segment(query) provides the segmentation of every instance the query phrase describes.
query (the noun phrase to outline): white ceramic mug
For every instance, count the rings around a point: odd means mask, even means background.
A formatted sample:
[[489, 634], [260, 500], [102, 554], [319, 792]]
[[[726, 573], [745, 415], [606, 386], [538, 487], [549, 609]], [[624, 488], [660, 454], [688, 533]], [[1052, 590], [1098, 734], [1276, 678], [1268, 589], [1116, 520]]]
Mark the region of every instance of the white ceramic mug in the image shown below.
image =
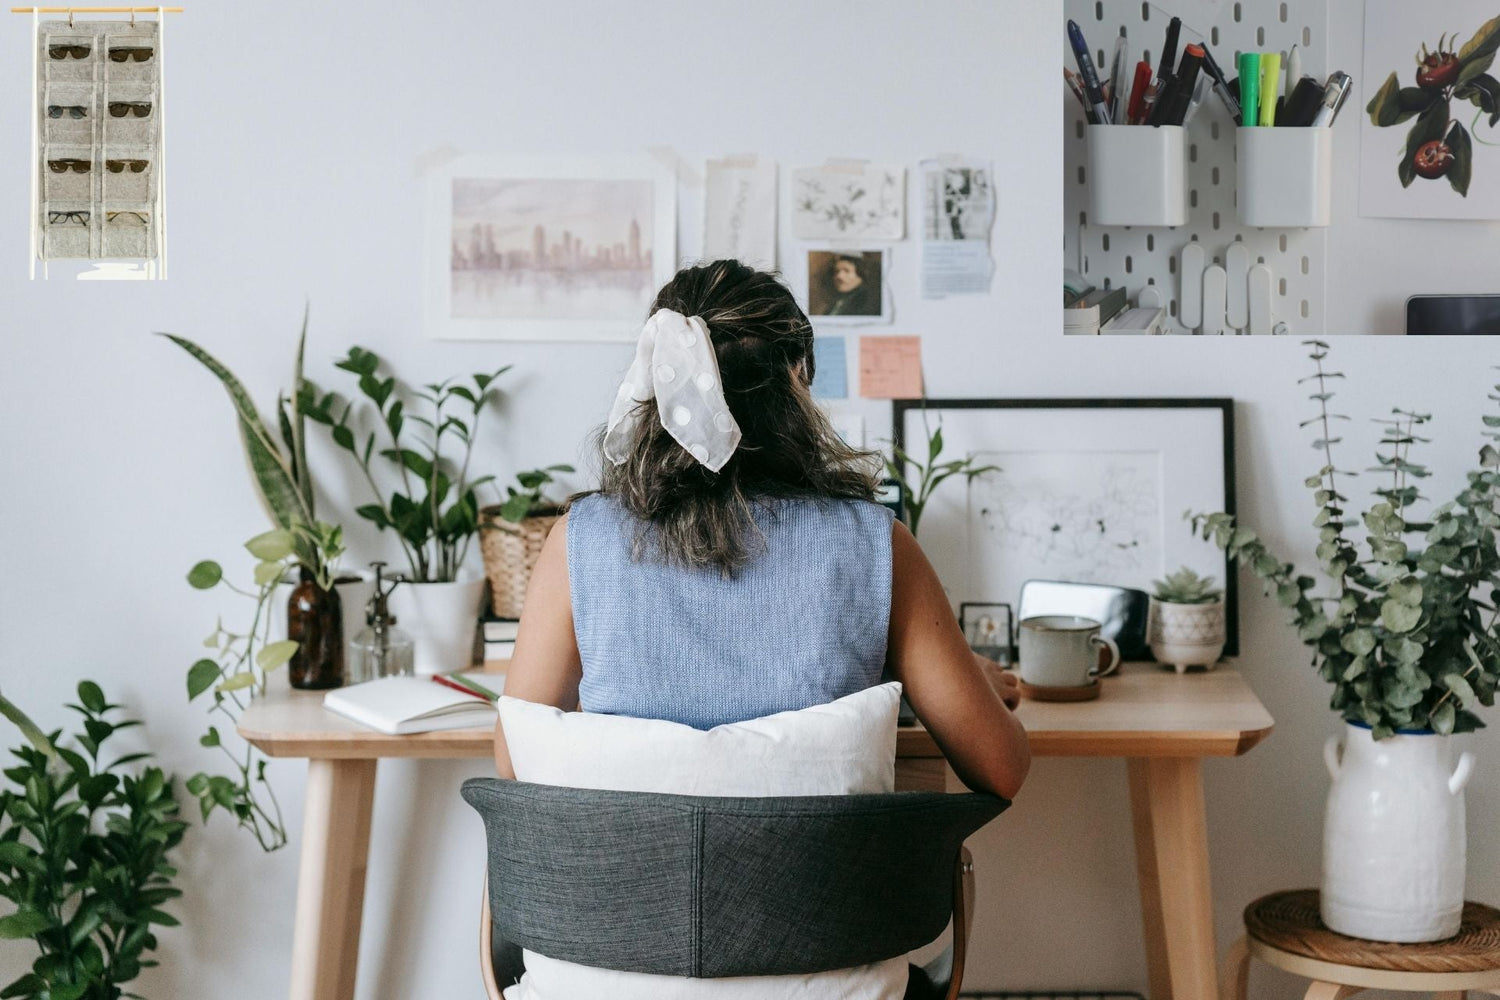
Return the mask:
[[[1121, 656], [1116, 642], [1100, 634], [1101, 625], [1097, 621], [1079, 616], [1047, 615], [1024, 618], [1019, 625], [1019, 670], [1021, 679], [1028, 684], [1040, 687], [1085, 687], [1096, 683], [1098, 678], [1112, 673], [1120, 666]], [[1099, 670], [1097, 649], [1102, 646], [1111, 652], [1110, 664], [1104, 669]]]

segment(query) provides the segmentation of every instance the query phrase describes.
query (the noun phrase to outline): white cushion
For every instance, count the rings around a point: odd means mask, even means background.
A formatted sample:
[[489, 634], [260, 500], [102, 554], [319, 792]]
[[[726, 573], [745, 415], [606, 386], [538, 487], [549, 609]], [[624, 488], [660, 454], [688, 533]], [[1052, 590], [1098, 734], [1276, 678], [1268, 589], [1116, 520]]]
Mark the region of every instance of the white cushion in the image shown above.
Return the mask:
[[[886, 793], [893, 791], [897, 717], [901, 687], [892, 681], [828, 703], [702, 731], [668, 721], [564, 711], [504, 696], [499, 700], [500, 718], [517, 780], [570, 787], [710, 796], [763, 796]], [[620, 1000], [901, 1000], [908, 982], [906, 956], [848, 969], [805, 975], [711, 979], [681, 978], [605, 970], [554, 960], [525, 950], [526, 972], [520, 983], [504, 990], [505, 1000], [577, 1000], [596, 996]]]

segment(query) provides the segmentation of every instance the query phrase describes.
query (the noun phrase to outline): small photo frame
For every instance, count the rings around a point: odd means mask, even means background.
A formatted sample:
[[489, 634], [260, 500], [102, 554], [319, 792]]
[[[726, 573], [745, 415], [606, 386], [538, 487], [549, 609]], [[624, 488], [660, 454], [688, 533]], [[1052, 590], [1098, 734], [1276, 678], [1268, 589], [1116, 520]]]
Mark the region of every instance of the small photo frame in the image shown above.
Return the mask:
[[965, 602], [960, 605], [959, 623], [967, 642], [973, 651], [1002, 665], [1013, 663], [1013, 614], [1011, 606], [1005, 603]]
[[807, 251], [808, 313], [817, 325], [854, 325], [889, 323], [891, 319], [885, 285], [887, 251], [880, 249], [822, 249]]

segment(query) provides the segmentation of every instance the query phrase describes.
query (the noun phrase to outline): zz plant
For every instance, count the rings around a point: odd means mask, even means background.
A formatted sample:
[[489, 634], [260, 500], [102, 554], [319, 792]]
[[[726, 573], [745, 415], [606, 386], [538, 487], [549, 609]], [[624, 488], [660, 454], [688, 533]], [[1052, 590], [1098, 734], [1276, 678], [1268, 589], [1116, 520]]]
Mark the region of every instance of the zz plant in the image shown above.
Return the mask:
[[[1424, 498], [1418, 485], [1431, 471], [1411, 458], [1413, 446], [1430, 441], [1417, 434], [1431, 416], [1398, 409], [1385, 421], [1375, 466], [1364, 471], [1380, 474], [1383, 483], [1372, 491], [1379, 500], [1357, 515], [1343, 491], [1354, 474], [1335, 465], [1333, 422], [1349, 418], [1329, 411], [1330, 385], [1344, 374], [1324, 370], [1328, 344], [1308, 340], [1316, 372], [1299, 381], [1313, 384], [1318, 413], [1302, 424], [1318, 429], [1313, 446], [1323, 455], [1323, 466], [1305, 481], [1318, 510], [1312, 522], [1320, 534], [1316, 555], [1330, 591], [1322, 597], [1311, 594], [1318, 581], [1273, 554], [1254, 531], [1225, 513], [1189, 514], [1194, 529], [1252, 570], [1288, 611], [1320, 675], [1334, 686], [1329, 705], [1347, 721], [1368, 725], [1377, 741], [1404, 729], [1430, 730], [1440, 734], [1468, 732], [1484, 726], [1473, 708], [1493, 705], [1500, 678], [1500, 638], [1495, 627], [1500, 611], [1500, 448], [1500, 414], [1483, 416], [1485, 443], [1455, 498], [1422, 514], [1416, 507]], [[1500, 385], [1488, 398], [1500, 404]]]
[[[997, 465], [975, 465], [975, 456], [971, 454], [963, 458], [938, 462], [944, 446], [941, 423], [935, 430], [928, 430], [925, 408], [923, 417], [927, 448], [926, 461], [920, 461], [901, 448], [892, 444], [892, 457], [884, 460], [887, 475], [898, 483], [909, 529], [916, 537], [922, 515], [932, 495], [943, 482], [956, 475], [962, 475], [969, 482], [982, 475], [1001, 471]], [[913, 469], [913, 474], [908, 477], [907, 468]]]
[[78, 703], [67, 706], [82, 716], [83, 731], [74, 735], [77, 751], [61, 744], [61, 730], [44, 735], [12, 704], [0, 697], [0, 713], [17, 724], [28, 741], [10, 751], [17, 764], [4, 770], [6, 781], [0, 788], [0, 896], [16, 908], [0, 918], [0, 938], [32, 940], [39, 952], [29, 971], [0, 990], [0, 997], [42, 1000], [112, 1000], [125, 995], [120, 987], [157, 963], [149, 957], [158, 944], [152, 927], [179, 924], [161, 908], [182, 893], [171, 884], [177, 873], [170, 860], [188, 825], [180, 820], [171, 780], [157, 766], [129, 767], [150, 755], [132, 752], [106, 762], [105, 746], [116, 732], [140, 723], [115, 716], [120, 706], [108, 703], [97, 684], [87, 680], [77, 686]]
[[[499, 395], [493, 381], [511, 367], [471, 375], [467, 383], [452, 378], [414, 390], [391, 375], [382, 376], [379, 356], [357, 345], [335, 366], [355, 376], [360, 394], [374, 407], [378, 430], [359, 431], [355, 403], [310, 387], [304, 410], [309, 419], [329, 426], [334, 443], [354, 457], [376, 502], [356, 508], [360, 516], [396, 534], [408, 563], [411, 582], [448, 582], [455, 579], [481, 521], [477, 488], [493, 480], [492, 475], [469, 479], [469, 467], [481, 413]], [[385, 499], [372, 464], [378, 455], [400, 481]], [[384, 446], [376, 453], [377, 438], [384, 436]]]

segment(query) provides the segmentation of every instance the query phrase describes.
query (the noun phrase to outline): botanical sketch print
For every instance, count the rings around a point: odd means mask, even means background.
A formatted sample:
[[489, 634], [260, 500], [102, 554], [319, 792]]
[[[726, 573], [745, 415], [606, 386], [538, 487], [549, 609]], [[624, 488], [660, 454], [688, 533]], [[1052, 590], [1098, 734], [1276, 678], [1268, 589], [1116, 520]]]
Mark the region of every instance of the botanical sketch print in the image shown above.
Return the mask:
[[982, 455], [979, 461], [1000, 466], [1001, 471], [975, 480], [970, 493], [971, 540], [981, 561], [1002, 566], [1025, 567], [1025, 577], [1138, 586], [1160, 570], [1162, 546], [1161, 455], [1154, 451], [1000, 452]]
[[648, 310], [653, 289], [653, 183], [647, 180], [454, 178], [452, 183], [451, 318], [499, 319], [637, 320]]
[[804, 240], [841, 239], [901, 240], [905, 232], [905, 167], [864, 165], [851, 168], [836, 166], [802, 168], [793, 172], [793, 237]]

